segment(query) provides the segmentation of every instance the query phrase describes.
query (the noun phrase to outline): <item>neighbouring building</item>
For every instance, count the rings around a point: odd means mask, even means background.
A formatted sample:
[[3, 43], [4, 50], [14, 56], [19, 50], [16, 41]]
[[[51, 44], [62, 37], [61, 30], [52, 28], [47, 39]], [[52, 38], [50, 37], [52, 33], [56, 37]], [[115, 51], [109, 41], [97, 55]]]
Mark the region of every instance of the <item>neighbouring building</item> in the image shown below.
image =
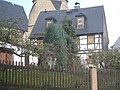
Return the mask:
[[37, 45], [42, 45], [42, 40], [44, 36], [44, 33], [46, 29], [49, 24], [58, 23], [60, 23], [66, 18], [72, 21], [72, 23], [73, 27], [77, 29], [77, 31], [76, 36], [78, 37], [78, 41], [77, 42], [79, 50], [79, 55], [80, 53], [81, 58], [84, 58], [84, 54], [88, 54], [91, 50], [94, 52], [102, 51], [103, 50], [107, 50], [108, 48], [109, 41], [107, 29], [106, 20], [104, 9], [104, 6], [100, 6], [84, 8], [80, 8], [80, 7], [78, 4], [74, 9], [58, 10], [46, 11], [41, 11], [32, 30], [30, 37], [31, 38], [38, 38]]
[[[18, 21], [16, 24], [17, 27], [14, 28], [17, 28], [19, 31], [23, 36], [24, 37], [19, 39], [23, 40], [26, 36], [25, 33], [28, 29], [28, 20], [24, 10], [22, 6], [17, 5], [3, 0], [0, 0], [0, 21], [4, 20], [3, 21], [7, 20], [5, 21], [10, 20], [16, 21], [17, 19]], [[14, 51], [15, 50], [10, 47], [2, 48], [0, 44], [0, 60], [4, 61], [5, 62], [12, 61], [17, 58], [17, 59], [21, 57], [19, 57], [13, 54]], [[12, 24], [12, 21], [11, 22]]]
[[119, 37], [111, 48], [115, 50], [120, 50], [120, 37]]

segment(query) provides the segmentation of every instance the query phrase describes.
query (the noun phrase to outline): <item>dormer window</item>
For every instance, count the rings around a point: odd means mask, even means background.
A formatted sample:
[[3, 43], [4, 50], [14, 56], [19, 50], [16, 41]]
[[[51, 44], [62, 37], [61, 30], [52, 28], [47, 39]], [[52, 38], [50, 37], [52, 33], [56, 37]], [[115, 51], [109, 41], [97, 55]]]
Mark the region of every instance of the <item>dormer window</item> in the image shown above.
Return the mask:
[[77, 29], [84, 29], [85, 27], [85, 18], [86, 18], [84, 14], [80, 13], [76, 15], [77, 20], [76, 27], [77, 25]]
[[56, 18], [55, 20], [52, 16], [50, 17], [49, 17], [45, 19], [46, 21], [46, 27], [47, 27], [51, 24], [55, 23], [56, 22]]
[[53, 24], [53, 20], [46, 20], [46, 27], [47, 27], [51, 24]]
[[77, 17], [77, 28], [80, 29], [84, 28], [84, 17]]

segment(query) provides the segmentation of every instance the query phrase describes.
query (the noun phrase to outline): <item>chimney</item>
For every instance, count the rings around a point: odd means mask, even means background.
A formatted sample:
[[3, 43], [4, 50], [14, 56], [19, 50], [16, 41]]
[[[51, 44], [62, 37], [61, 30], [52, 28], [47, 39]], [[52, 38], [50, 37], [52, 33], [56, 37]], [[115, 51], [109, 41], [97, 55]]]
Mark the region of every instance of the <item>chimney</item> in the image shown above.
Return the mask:
[[80, 3], [76, 2], [74, 8], [75, 9], [80, 9]]

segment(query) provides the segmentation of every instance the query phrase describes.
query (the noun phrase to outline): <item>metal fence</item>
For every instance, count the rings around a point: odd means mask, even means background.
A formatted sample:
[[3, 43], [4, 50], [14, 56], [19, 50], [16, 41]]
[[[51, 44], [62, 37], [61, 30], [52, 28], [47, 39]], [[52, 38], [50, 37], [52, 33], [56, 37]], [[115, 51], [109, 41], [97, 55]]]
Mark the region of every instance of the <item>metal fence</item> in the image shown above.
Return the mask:
[[75, 67], [68, 67], [68, 66], [65, 68], [58, 66], [57, 66], [53, 69], [48, 69], [50, 68], [46, 65], [41, 65], [37, 66], [33, 65], [25, 66], [18, 64], [20, 65], [14, 65], [14, 62], [8, 64], [4, 64], [0, 63], [0, 90], [90, 90], [90, 81], [89, 70], [87, 69], [83, 69]]

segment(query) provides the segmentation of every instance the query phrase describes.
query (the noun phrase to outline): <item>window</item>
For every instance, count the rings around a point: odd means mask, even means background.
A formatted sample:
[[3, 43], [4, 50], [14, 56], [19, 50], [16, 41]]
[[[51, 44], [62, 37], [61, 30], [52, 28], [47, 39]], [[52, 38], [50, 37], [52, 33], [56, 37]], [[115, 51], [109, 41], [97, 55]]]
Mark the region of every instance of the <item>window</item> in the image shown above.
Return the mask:
[[80, 50], [87, 50], [87, 36], [80, 36]]
[[78, 17], [77, 20], [77, 27], [78, 29], [83, 28], [84, 28], [84, 17], [82, 16], [83, 17]]
[[43, 47], [43, 40], [38, 40], [37, 43], [38, 47], [44, 48]]
[[47, 27], [51, 24], [53, 24], [53, 20], [46, 20], [46, 27]]
[[45, 18], [46, 22], [46, 28], [51, 24], [58, 22], [57, 21], [54, 17], [50, 16], [50, 17]]
[[88, 44], [94, 44], [95, 43], [95, 39], [94, 35], [90, 35], [92, 36], [88, 36]]
[[86, 18], [87, 19], [85, 15], [83, 13], [79, 13], [76, 15], [77, 21], [76, 20], [77, 24], [75, 25], [77, 25], [77, 29], [84, 29], [86, 25], [85, 26], [86, 22]]
[[94, 44], [88, 44], [88, 50], [91, 50], [95, 49], [94, 46]]
[[93, 51], [97, 52], [102, 50], [102, 35], [100, 34], [93, 34], [89, 35], [79, 36], [80, 38], [80, 53], [87, 53], [91, 50], [95, 50]]

